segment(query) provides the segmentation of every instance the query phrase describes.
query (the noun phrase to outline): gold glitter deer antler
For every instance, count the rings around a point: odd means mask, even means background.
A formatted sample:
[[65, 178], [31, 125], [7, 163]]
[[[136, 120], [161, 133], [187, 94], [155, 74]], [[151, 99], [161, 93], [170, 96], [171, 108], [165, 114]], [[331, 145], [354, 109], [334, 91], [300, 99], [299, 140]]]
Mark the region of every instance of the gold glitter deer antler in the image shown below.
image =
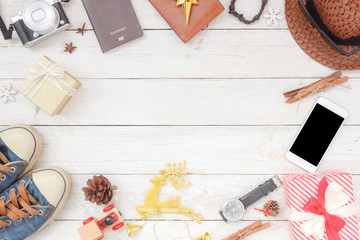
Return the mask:
[[172, 183], [174, 188], [177, 190], [178, 190], [181, 188], [185, 188], [189, 186], [190, 185], [190, 181], [186, 183], [185, 179], [182, 178], [187, 175], [186, 171], [185, 173], [180, 173], [185, 170], [186, 165], [186, 161], [185, 160], [183, 165], [180, 161], [180, 163], [178, 163], [178, 167], [177, 169], [177, 164], [173, 163], [172, 166], [169, 162], [168, 165], [169, 169], [168, 171], [165, 169], [159, 171], [161, 174], [163, 179], [164, 179]]
[[177, 5], [182, 5], [183, 10], [186, 21], [186, 25], [188, 25], [189, 20], [192, 6], [192, 4], [197, 4], [197, 0], [177, 0]]

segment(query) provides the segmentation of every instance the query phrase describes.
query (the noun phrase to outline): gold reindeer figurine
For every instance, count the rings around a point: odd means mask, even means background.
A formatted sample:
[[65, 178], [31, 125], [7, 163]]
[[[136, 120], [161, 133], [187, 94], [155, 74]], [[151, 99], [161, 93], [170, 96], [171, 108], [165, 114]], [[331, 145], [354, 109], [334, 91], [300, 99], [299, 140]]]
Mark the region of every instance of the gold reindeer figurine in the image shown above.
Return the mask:
[[191, 218], [194, 222], [200, 223], [204, 218], [200, 215], [196, 213], [192, 210], [181, 205], [179, 201], [180, 196], [163, 201], [159, 201], [158, 197], [161, 187], [166, 185], [167, 182], [171, 182], [174, 188], [177, 190], [188, 187], [190, 185], [189, 181], [188, 183], [183, 179], [188, 173], [181, 173], [185, 168], [186, 164], [185, 160], [183, 165], [180, 161], [177, 168], [177, 164], [168, 164], [169, 170], [164, 169], [159, 171], [162, 176], [161, 178], [157, 177], [150, 180], [154, 185], [148, 192], [145, 198], [144, 206], [136, 206], [137, 211], [143, 220], [155, 214], [158, 216], [163, 213], [180, 213], [185, 214]]

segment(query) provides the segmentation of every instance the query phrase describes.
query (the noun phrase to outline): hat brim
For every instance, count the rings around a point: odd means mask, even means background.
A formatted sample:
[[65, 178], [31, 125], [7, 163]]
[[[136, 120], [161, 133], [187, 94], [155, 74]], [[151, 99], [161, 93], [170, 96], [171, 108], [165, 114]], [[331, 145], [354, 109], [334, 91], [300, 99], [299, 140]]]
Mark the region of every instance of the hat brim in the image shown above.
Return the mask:
[[[336, 69], [345, 70], [351, 70], [360, 69], [360, 51], [348, 57], [343, 55], [332, 46], [328, 42], [324, 40], [322, 36], [317, 30], [307, 19], [299, 5], [297, 0], [286, 0], [285, 5], [285, 11], [287, 23], [290, 31], [293, 37], [297, 43], [302, 49], [305, 53], [318, 62], [328, 67]], [[349, 51], [356, 49], [357, 47], [346, 46], [342, 46], [344, 50]]]

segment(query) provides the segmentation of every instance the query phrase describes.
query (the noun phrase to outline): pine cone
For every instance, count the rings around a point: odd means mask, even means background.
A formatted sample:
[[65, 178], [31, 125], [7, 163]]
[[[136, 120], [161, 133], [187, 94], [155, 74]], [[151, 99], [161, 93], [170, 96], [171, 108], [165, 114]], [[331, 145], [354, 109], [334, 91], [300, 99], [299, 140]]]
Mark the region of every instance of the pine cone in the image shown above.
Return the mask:
[[[279, 205], [277, 201], [271, 201], [271, 202], [268, 209], [269, 215], [274, 217], [278, 215], [280, 210], [280, 209]], [[265, 204], [263, 208], [265, 210], [267, 209], [269, 202]]]
[[85, 200], [89, 201], [93, 203], [96, 202], [97, 205], [105, 204], [106, 205], [112, 200], [113, 196], [113, 190], [117, 189], [117, 187], [116, 186], [112, 186], [110, 182], [107, 178], [102, 175], [98, 176], [94, 175], [92, 179], [88, 179], [87, 183], [88, 187], [83, 187], [82, 189], [84, 192], [85, 196]]

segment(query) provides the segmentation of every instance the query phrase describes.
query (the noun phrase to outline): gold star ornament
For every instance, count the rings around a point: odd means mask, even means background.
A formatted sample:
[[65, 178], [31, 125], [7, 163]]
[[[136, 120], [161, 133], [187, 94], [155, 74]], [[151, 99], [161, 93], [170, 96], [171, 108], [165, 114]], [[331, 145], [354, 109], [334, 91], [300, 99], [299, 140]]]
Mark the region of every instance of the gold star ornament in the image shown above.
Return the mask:
[[186, 25], [188, 25], [190, 15], [191, 11], [192, 4], [197, 4], [197, 0], [177, 0], [177, 5], [182, 5], [183, 10], [186, 21]]
[[196, 240], [211, 240], [210, 234], [207, 232], [206, 233], [195, 239]]

